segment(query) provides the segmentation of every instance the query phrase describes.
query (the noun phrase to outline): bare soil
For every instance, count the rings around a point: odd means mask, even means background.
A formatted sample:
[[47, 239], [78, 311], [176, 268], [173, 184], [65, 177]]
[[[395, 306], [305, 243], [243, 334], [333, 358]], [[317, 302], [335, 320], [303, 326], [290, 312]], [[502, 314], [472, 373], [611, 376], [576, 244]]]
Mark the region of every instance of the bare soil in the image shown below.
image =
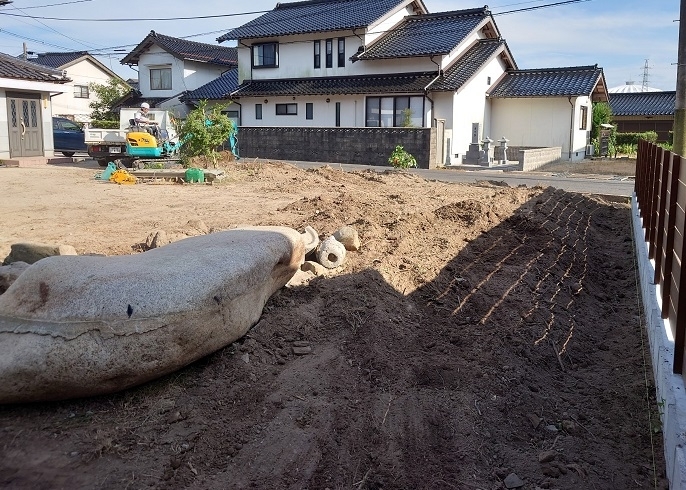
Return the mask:
[[[285, 163], [231, 163], [226, 181], [215, 185], [118, 185], [93, 181], [94, 165], [24, 169], [0, 168], [0, 256], [16, 241], [73, 244], [79, 253], [138, 254], [148, 234], [160, 228], [176, 238], [248, 224], [314, 227], [323, 239], [345, 224], [355, 226], [363, 240], [360, 252], [350, 252], [344, 266], [323, 278], [304, 274], [270, 299], [261, 318], [246, 337], [172, 375], [122, 393], [72, 401], [0, 407], [0, 487], [10, 489], [389, 489], [501, 489], [520, 478], [524, 489], [605, 489], [666, 488], [661, 432], [640, 308], [628, 205], [550, 188], [515, 188], [484, 183], [471, 185], [430, 182], [405, 172], [345, 172], [327, 167], [304, 171]], [[311, 354], [295, 355], [293, 346], [310, 346]]]

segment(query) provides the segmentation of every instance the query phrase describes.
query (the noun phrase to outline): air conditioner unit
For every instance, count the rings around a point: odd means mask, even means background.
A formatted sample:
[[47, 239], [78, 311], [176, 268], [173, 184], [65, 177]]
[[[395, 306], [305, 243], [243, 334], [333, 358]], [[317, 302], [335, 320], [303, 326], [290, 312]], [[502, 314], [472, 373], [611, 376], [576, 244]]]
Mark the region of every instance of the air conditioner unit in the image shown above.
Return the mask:
[[586, 152], [586, 157], [590, 157], [594, 156], [594, 145], [590, 144], [586, 146], [585, 154]]

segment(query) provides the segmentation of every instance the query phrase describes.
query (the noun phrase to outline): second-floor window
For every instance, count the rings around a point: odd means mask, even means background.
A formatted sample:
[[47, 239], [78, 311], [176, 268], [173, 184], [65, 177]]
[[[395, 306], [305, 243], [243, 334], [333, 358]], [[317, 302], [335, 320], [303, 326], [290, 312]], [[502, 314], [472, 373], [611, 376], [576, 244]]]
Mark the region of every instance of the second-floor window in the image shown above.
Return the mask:
[[314, 40], [314, 68], [317, 69], [321, 68], [321, 42], [320, 40], [316, 40], [315, 42]]
[[172, 77], [171, 68], [150, 68], [150, 90], [172, 90]]
[[326, 68], [332, 68], [333, 66], [333, 39], [326, 39], [325, 43], [326, 59]]
[[253, 46], [253, 67], [278, 67], [278, 43], [267, 43], [263, 44], [258, 44]]
[[337, 66], [340, 67], [344, 67], [345, 65], [345, 38], [338, 38], [338, 61]]
[[89, 97], [89, 88], [88, 86], [80, 85], [75, 85], [74, 88], [74, 97], [77, 98], [84, 98], [88, 99]]

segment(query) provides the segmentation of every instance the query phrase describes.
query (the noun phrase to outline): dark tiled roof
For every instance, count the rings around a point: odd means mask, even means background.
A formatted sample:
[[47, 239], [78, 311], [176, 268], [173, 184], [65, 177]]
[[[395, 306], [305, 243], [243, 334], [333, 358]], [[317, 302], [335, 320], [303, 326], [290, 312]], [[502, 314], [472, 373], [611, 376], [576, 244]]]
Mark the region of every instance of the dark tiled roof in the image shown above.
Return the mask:
[[662, 92], [611, 93], [609, 102], [611, 107], [613, 116], [643, 116], [674, 115], [675, 111], [676, 95], [676, 91], [666, 91]]
[[125, 57], [121, 61], [122, 64], [137, 64], [141, 55], [154, 44], [156, 44], [168, 52], [181, 59], [208, 63], [219, 65], [233, 66], [237, 64], [238, 57], [236, 48], [228, 47], [196, 42], [164, 35], [151, 31], [141, 43]]
[[387, 13], [402, 4], [405, 0], [313, 0], [289, 3], [280, 3], [271, 11], [221, 36], [217, 40], [221, 42], [232, 39], [245, 39], [265, 37], [270, 37], [328, 31], [345, 30], [367, 27]]
[[146, 102], [153, 108], [157, 107], [161, 103], [174, 97], [143, 97], [140, 91], [133, 89], [112, 104], [112, 108], [115, 110], [121, 109], [123, 107], [139, 107], [141, 103]]
[[219, 100], [228, 98], [230, 94], [238, 89], [238, 69], [234, 68], [226, 72], [216, 79], [194, 90], [187, 92], [179, 99], [183, 101], [190, 100]]
[[380, 59], [448, 54], [490, 14], [485, 8], [481, 8], [428, 15], [415, 15], [406, 17], [403, 23], [372, 45], [363, 53], [354, 58], [359, 59]]
[[34, 58], [29, 58], [29, 61], [42, 65], [54, 68], [59, 68], [78, 59], [88, 55], [89, 53], [85, 51], [80, 51], [78, 52], [56, 52], [40, 53]]
[[508, 49], [504, 40], [492, 39], [485, 39], [479, 41], [473, 46], [452, 65], [445, 71], [443, 77], [431, 86], [431, 90], [446, 91], [454, 91], [458, 90], [501, 49]]
[[62, 83], [68, 82], [70, 80], [63, 76], [61, 71], [33, 63], [29, 61], [25, 61], [6, 54], [0, 53], [0, 77], [4, 78]]
[[557, 68], [551, 68], [510, 71], [490, 92], [490, 96], [495, 98], [569, 96], [591, 95], [597, 83], [603, 76], [602, 68], [595, 66], [588, 66]]
[[242, 84], [233, 95], [237, 97], [260, 96], [307, 95], [377, 94], [405, 94], [422, 93], [424, 89], [436, 76], [436, 72], [422, 72], [388, 75], [376, 75], [341, 77], [294, 79], [256, 80]]

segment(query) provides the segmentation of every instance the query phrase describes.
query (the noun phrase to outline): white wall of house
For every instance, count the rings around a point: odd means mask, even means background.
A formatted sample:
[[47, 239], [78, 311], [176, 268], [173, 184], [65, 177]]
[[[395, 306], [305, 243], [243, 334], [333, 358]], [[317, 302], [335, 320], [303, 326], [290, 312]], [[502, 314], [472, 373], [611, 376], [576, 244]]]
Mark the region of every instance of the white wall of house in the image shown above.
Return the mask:
[[[491, 100], [492, 108], [491, 132], [499, 139], [503, 136], [510, 140], [508, 146], [521, 146], [562, 147], [562, 158], [566, 160], [570, 159], [570, 137], [573, 135], [571, 161], [583, 160], [586, 140], [586, 131], [577, 129], [579, 125], [579, 107], [589, 101], [588, 97], [572, 97], [571, 101], [565, 97], [543, 97], [541, 98], [495, 98]], [[575, 129], [570, 131], [572, 123]]]
[[[219, 77], [228, 67], [212, 64], [180, 60], [157, 45], [153, 45], [145, 53], [141, 54], [138, 64], [139, 70], [139, 87], [141, 94], [145, 97], [172, 97], [186, 90], [193, 90]], [[170, 68], [172, 76], [172, 85], [170, 90], [151, 89], [150, 69]]]
[[[353, 63], [350, 59], [357, 51], [362, 42], [357, 37], [353, 36], [347, 31], [314, 36], [289, 36], [279, 41], [278, 67], [252, 68], [251, 49], [242, 45], [238, 47], [239, 71], [239, 83], [248, 80], [256, 80], [290, 78], [301, 78], [347, 76], [374, 74], [399, 73], [430, 71], [437, 71], [437, 65], [427, 57], [374, 60], [363, 60]], [[339, 37], [345, 37], [346, 62], [344, 67], [338, 67], [337, 58], [338, 41]], [[326, 68], [325, 55], [326, 39], [333, 39], [333, 59], [332, 68]], [[314, 40], [319, 40], [321, 48], [321, 61], [320, 68], [314, 69]], [[267, 41], [260, 40], [259, 44]]]
[[90, 83], [104, 84], [108, 82], [110, 76], [94, 63], [87, 59], [81, 61], [70, 66], [66, 69], [67, 75], [72, 81], [65, 85], [65, 93], [52, 97], [53, 113], [56, 116], [72, 117], [79, 121], [85, 122], [92, 111], [89, 104], [98, 98], [96, 94], [88, 89], [88, 98], [80, 97], [83, 92], [77, 87], [89, 87]]
[[376, 23], [369, 26], [368, 31], [364, 36], [364, 41], [366, 45], [370, 45], [377, 39], [382, 36], [395, 27], [399, 25], [406, 16], [414, 14], [413, 10], [409, 5], [392, 14]]
[[[339, 96], [326, 96], [300, 97], [274, 97], [240, 98], [241, 126], [289, 127], [336, 127], [336, 103], [340, 103], [341, 110], [340, 127], [365, 127], [366, 103], [366, 97], [361, 95], [345, 95]], [[297, 104], [297, 115], [276, 115], [276, 104]], [[429, 101], [425, 99], [425, 127], [431, 127], [431, 114]], [[313, 103], [313, 120], [306, 119], [306, 103]], [[262, 104], [262, 120], [256, 120], [256, 104]], [[228, 110], [238, 110], [238, 108], [230, 106]]]
[[[481, 29], [473, 31], [457, 46], [446, 56], [443, 57], [441, 61], [441, 68], [444, 69], [461, 56], [466, 51], [474, 45], [478, 40], [486, 38]], [[484, 21], [483, 25], [491, 21]]]
[[479, 123], [481, 128], [480, 141], [487, 136], [494, 140], [500, 139], [500, 135], [496, 138], [493, 132], [490, 107], [487, 103], [485, 94], [493, 84], [505, 71], [505, 64], [498, 56], [490, 61], [454, 95], [452, 103], [452, 123], [449, 127], [447, 120], [446, 127], [452, 128], [451, 160], [459, 163], [469, 148], [472, 137], [472, 123]]

